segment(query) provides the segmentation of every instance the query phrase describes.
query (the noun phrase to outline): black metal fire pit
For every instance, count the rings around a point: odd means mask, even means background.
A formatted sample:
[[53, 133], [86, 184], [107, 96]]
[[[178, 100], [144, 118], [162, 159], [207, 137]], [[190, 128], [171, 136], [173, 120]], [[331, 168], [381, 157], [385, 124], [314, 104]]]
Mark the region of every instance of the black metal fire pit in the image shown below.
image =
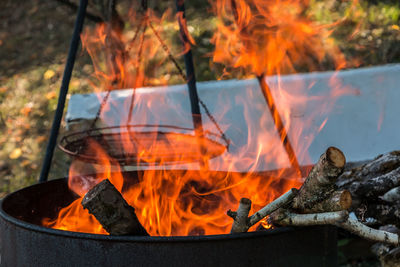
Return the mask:
[[[166, 237], [144, 237], [126, 236], [122, 237], [81, 233], [51, 229], [40, 226], [42, 218], [49, 217], [54, 217], [58, 210], [72, 202], [76, 197], [68, 188], [67, 179], [59, 179], [27, 187], [9, 195], [1, 202], [0, 217], [0, 242], [1, 266], [181, 266], [337, 266], [336, 229], [330, 226], [303, 228], [282, 228], [266, 231], [229, 235]], [[138, 175], [134, 172], [130, 172], [131, 176]]]

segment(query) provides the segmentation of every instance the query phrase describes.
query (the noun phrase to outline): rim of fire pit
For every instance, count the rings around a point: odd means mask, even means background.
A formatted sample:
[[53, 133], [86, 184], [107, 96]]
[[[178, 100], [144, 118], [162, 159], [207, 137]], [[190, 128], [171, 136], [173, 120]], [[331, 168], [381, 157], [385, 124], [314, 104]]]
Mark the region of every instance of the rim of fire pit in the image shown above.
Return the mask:
[[45, 184], [67, 183], [67, 178], [61, 178], [42, 183], [37, 184], [23, 188], [8, 195], [3, 199], [1, 200], [0, 207], [0, 215], [4, 220], [17, 226], [29, 230], [43, 233], [51, 235], [88, 239], [97, 240], [120, 241], [151, 242], [182, 242], [205, 241], [215, 241], [229, 239], [235, 239], [252, 238], [260, 236], [273, 235], [286, 232], [294, 231], [295, 227], [282, 227], [265, 231], [260, 231], [241, 233], [212, 235], [190, 236], [115, 236], [99, 234], [95, 234], [54, 229], [30, 223], [12, 216], [7, 213], [4, 208], [4, 203], [15, 197], [25, 191], [32, 190], [36, 191], [38, 187], [42, 186]]
[[[204, 131], [204, 135], [200, 137], [195, 136], [194, 129], [168, 125], [155, 125], [141, 124], [139, 125], [115, 126], [91, 129], [63, 136], [60, 141], [59, 148], [70, 156], [74, 157], [86, 162], [94, 163], [98, 163], [102, 160], [96, 151], [89, 151], [88, 146], [91, 139], [99, 143], [109, 157], [113, 159], [121, 165], [136, 166], [149, 166], [163, 164], [163, 165], [184, 164], [198, 162], [205, 158], [210, 159], [214, 158], [229, 150], [229, 143], [224, 140], [220, 135], [208, 131]], [[132, 151], [126, 151], [127, 143]], [[198, 140], [202, 143], [202, 149], [200, 150]]]

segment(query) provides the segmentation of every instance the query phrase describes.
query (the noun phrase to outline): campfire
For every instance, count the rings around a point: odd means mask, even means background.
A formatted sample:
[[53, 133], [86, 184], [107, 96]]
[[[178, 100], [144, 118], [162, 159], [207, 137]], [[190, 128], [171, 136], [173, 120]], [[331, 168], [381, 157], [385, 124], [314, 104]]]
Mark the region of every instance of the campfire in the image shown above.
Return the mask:
[[[229, 153], [229, 146], [233, 146], [224, 132], [229, 125], [218, 124], [220, 114], [211, 114], [207, 109], [207, 104], [198, 99], [194, 83], [195, 77], [190, 65], [186, 65], [186, 75], [182, 70], [162, 34], [161, 24], [167, 19], [168, 12], [159, 18], [151, 9], [143, 6], [131, 12], [129, 18], [133, 31], [130, 35], [125, 33], [123, 28], [107, 23], [85, 31], [82, 36], [83, 46], [92, 57], [98, 82], [93, 84], [100, 93], [106, 89], [106, 94], [98, 94], [101, 104], [96, 118], [87, 130], [65, 137], [61, 143], [62, 149], [75, 157], [70, 169], [69, 187], [81, 197], [62, 210], [57, 218], [43, 220], [44, 226], [66, 230], [105, 234], [106, 232], [92, 215], [80, 205], [82, 200], [92, 187], [107, 179], [120, 191], [128, 203], [136, 209], [136, 216], [150, 235], [206, 235], [228, 233], [231, 227], [230, 218], [226, 216], [226, 210], [235, 207], [244, 196], [252, 199], [251, 211], [255, 212], [290, 189], [300, 187], [302, 175], [299, 163], [312, 139], [305, 142], [288, 137], [288, 128], [301, 132], [313, 118], [303, 122], [291, 122], [289, 111], [292, 105], [301, 105], [314, 100], [306, 95], [299, 98], [303, 92], [297, 91], [291, 96], [273, 95], [265, 79], [267, 75], [295, 72], [294, 66], [305, 63], [313, 70], [311, 62], [303, 62], [304, 55], [311, 52], [318, 62], [328, 57], [337, 65], [337, 69], [344, 67], [343, 56], [336, 47], [322, 41], [329, 36], [330, 25], [314, 25], [311, 19], [301, 16], [301, 3], [296, 1], [283, 1], [272, 5], [258, 1], [218, 1], [213, 9], [220, 22], [213, 39], [215, 45], [214, 62], [242, 71], [246, 76], [257, 75], [266, 103], [267, 116], [272, 116], [274, 126], [262, 124], [271, 119], [266, 117], [257, 122], [265, 132], [256, 140], [249, 140], [246, 148], [234, 153]], [[172, 107], [155, 97], [143, 102], [135, 92], [135, 88], [144, 86], [150, 82], [145, 71], [151, 58], [161, 56], [175, 64], [183, 82], [187, 81], [192, 103], [193, 129], [180, 126], [189, 124], [191, 115], [177, 107]], [[105, 114], [115, 105], [108, 99], [112, 89], [132, 87], [132, 97], [123, 104], [126, 110], [117, 115], [119, 124], [115, 125], [116, 118]], [[126, 165], [167, 166], [165, 171], [157, 172], [147, 169], [139, 180], [127, 188], [120, 167]], [[195, 43], [187, 30], [186, 20], [181, 6], [177, 15], [183, 44], [185, 61], [190, 60], [191, 46]], [[263, 178], [253, 174], [255, 167], [266, 160], [280, 166], [289, 164], [289, 171], [276, 171]], [[349, 93], [347, 88], [341, 88], [339, 83], [326, 95], [318, 98], [328, 105], [341, 95]], [[181, 163], [199, 163], [200, 172], [197, 178], [172, 169], [179, 169]], [[174, 108], [175, 126], [161, 124], [166, 110]], [[227, 170], [232, 173], [227, 177], [213, 177], [210, 169]], [[82, 175], [85, 169], [98, 170], [102, 169], [101, 174]], [[149, 125], [149, 109], [155, 122]], [[262, 216], [262, 225], [271, 226]], [[326, 118], [315, 132], [323, 128]], [[323, 113], [329, 113], [329, 106], [324, 108]], [[235, 172], [247, 169], [246, 174]], [[200, 114], [200, 104], [205, 113]], [[212, 161], [218, 157], [218, 164]]]
[[[399, 199], [399, 180], [395, 174], [386, 174], [398, 167], [389, 163], [397, 153], [363, 164], [348, 165], [342, 149], [325, 144], [318, 161], [313, 163], [307, 152], [315, 136], [324, 129], [336, 100], [346, 96], [360, 94], [358, 90], [342, 84], [335, 73], [329, 80], [329, 87], [323, 92], [313, 92], [313, 84], [307, 87], [294, 83], [290, 90], [281, 87], [281, 73], [294, 74], [300, 66], [314, 72], [321, 62], [330, 62], [338, 71], [346, 67], [344, 56], [330, 38], [335, 25], [318, 25], [304, 11], [308, 1], [294, 0], [265, 1], [255, 0], [217, 0], [212, 7], [217, 20], [217, 27], [212, 40], [215, 50], [211, 57], [213, 63], [224, 67], [221, 79], [228, 73], [243, 78], [255, 78], [265, 105], [260, 108], [266, 111], [255, 119], [246, 107], [257, 104], [249, 101], [255, 97], [249, 94], [230, 103], [224, 98], [216, 99], [213, 105], [219, 107], [218, 112], [213, 111], [197, 92], [195, 70], [191, 53], [195, 43], [188, 30], [183, 1], [177, 1], [177, 27], [183, 44], [181, 51], [172, 51], [169, 41], [163, 34], [163, 28], [172, 18], [170, 10], [160, 14], [147, 6], [146, 1], [128, 12], [129, 29], [125, 28], [114, 8], [108, 21], [84, 30], [81, 38], [83, 46], [93, 59], [94, 73], [91, 81], [99, 103], [95, 118], [78, 131], [70, 133], [61, 138], [60, 148], [72, 157], [68, 180], [68, 188], [59, 189], [66, 199], [33, 219], [29, 217], [27, 221], [47, 228], [110, 238], [128, 238], [181, 237], [220, 235], [238, 236], [247, 232], [267, 233], [293, 226], [306, 233], [308, 226], [332, 225], [375, 242], [390, 250], [399, 245], [398, 229], [389, 228], [376, 229], [360, 218], [366, 214], [376, 218], [385, 213], [388, 224], [398, 215], [389, 205], [383, 205], [380, 200], [388, 202]], [[158, 97], [154, 86], [168, 86], [167, 74], [158, 72], [156, 66], [167, 62], [173, 66], [177, 79], [186, 84], [189, 92], [176, 96], [187, 99], [186, 106]], [[243, 106], [242, 117], [248, 129], [235, 129], [237, 135], [234, 139], [229, 133], [232, 126], [223, 118], [233, 105]], [[124, 103], [113, 102], [112, 91], [130, 88]], [[312, 105], [314, 112], [305, 116], [293, 116], [303, 110]], [[274, 75], [277, 80], [276, 86], [270, 87], [268, 77]], [[367, 183], [363, 179], [365, 174], [375, 173]], [[260, 172], [259, 166], [278, 166]], [[178, 59], [182, 54], [185, 62], [185, 69]], [[238, 145], [237, 139], [244, 139], [243, 145]], [[361, 204], [369, 206], [360, 211]], [[190, 102], [190, 113], [186, 110]]]
[[[265, 79], [269, 75], [296, 72], [297, 65], [307, 65], [310, 71], [314, 70], [317, 63], [329, 59], [339, 70], [347, 65], [338, 48], [327, 41], [334, 25], [317, 25], [307, 16], [302, 15], [303, 3], [296, 1], [282, 1], [272, 4], [267, 1], [220, 1], [214, 5], [214, 11], [219, 21], [213, 40], [215, 47], [213, 62], [223, 64], [229, 69], [257, 77], [275, 128], [266, 128], [261, 140], [248, 140], [247, 148], [234, 154], [229, 153], [230, 140], [223, 131], [230, 125], [219, 125], [218, 114], [211, 114], [197, 94], [191, 56], [191, 46], [195, 43], [188, 32], [183, 3], [178, 3], [178, 19], [186, 64], [186, 76], [163, 37], [161, 25], [168, 15], [160, 17], [145, 5], [130, 13], [129, 19], [134, 31], [129, 37], [113, 17], [110, 23], [101, 24], [84, 32], [82, 39], [84, 47], [92, 57], [97, 79], [95, 90], [108, 92], [99, 96], [101, 104], [96, 117], [88, 130], [63, 138], [61, 148], [75, 158], [70, 168], [69, 188], [81, 197], [61, 210], [55, 219], [45, 218], [43, 225], [57, 229], [103, 234], [149, 234], [153, 236], [222, 234], [229, 232], [246, 232], [260, 222], [266, 228], [289, 225], [335, 224], [359, 233], [365, 231], [353, 227], [346, 211], [351, 205], [351, 193], [347, 190], [335, 190], [335, 180], [343, 171], [345, 158], [341, 151], [330, 147], [311, 171], [302, 186], [302, 177], [308, 170], [301, 169], [298, 158], [305, 153], [312, 139], [306, 141], [288, 137], [288, 129], [299, 131], [298, 136], [311, 120], [317, 118], [322, 121], [314, 135], [323, 128], [328, 118], [312, 117], [300, 122], [290, 120], [290, 108], [311, 103], [315, 97], [294, 89], [292, 95], [273, 95]], [[145, 71], [150, 58], [160, 55], [172, 61], [183, 81], [188, 82], [194, 129], [145, 123], [150, 109], [157, 122], [162, 121], [162, 108], [174, 108], [156, 98], [149, 98], [144, 103], [135, 93], [136, 88], [150, 83]], [[114, 105], [108, 99], [112, 89], [132, 87], [132, 97], [124, 104], [125, 112], [118, 115], [119, 124], [114, 125], [115, 117], [104, 115]], [[332, 79], [332, 88], [325, 96], [317, 96], [320, 103], [319, 113], [327, 114], [335, 99], [355, 91], [341, 85], [339, 80]], [[169, 166], [163, 171], [145, 170], [138, 180], [126, 187], [121, 167], [126, 165], [145, 166]], [[253, 175], [252, 169], [262, 160], [290, 163], [290, 171], [279, 171], [263, 177]], [[198, 178], [175, 170], [182, 163], [199, 163]], [[214, 177], [209, 168], [228, 170], [229, 177]], [[187, 114], [175, 106], [177, 117], [184, 121]], [[247, 174], [233, 172], [241, 165], [248, 168]], [[235, 208], [240, 203], [237, 212], [228, 211], [228, 215], [234, 219], [233, 224], [225, 211]], [[95, 174], [83, 175], [86, 169], [94, 170]], [[217, 157], [221, 159], [216, 167], [212, 160]], [[201, 115], [200, 104], [207, 113]], [[279, 139], [270, 137], [278, 133]]]

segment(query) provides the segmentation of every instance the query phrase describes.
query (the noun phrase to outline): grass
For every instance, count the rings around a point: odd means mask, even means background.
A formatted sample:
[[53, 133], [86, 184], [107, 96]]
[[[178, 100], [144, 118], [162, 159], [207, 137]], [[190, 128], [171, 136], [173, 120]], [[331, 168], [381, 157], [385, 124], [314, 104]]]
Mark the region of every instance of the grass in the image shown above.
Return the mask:
[[[57, 97], [70, 39], [75, 15], [71, 10], [55, 1], [34, 0], [30, 1], [20, 1], [4, 0], [0, 15], [2, 26], [0, 30], [0, 197], [8, 193], [36, 182], [39, 174], [57, 101]], [[332, 23], [345, 17], [333, 34], [334, 40], [344, 52], [352, 67], [375, 65], [400, 62], [400, 30], [399, 26], [400, 8], [398, 1], [361, 1], [354, 5], [349, 1], [323, 0], [312, 0], [308, 11], [319, 23]], [[219, 79], [222, 67], [211, 63], [208, 56], [213, 48], [210, 40], [215, 29], [216, 20], [209, 12], [210, 7], [202, 1], [187, 1], [187, 13], [189, 29], [196, 42], [193, 51], [197, 77], [199, 81]], [[87, 53], [80, 52], [74, 71], [70, 86], [70, 93], [82, 93], [91, 91], [88, 80], [93, 70]], [[66, 156], [57, 149], [50, 175], [51, 178], [67, 176], [69, 162]], [[179, 40], [175, 26], [165, 24], [165, 35], [174, 44], [173, 51], [179, 51]], [[175, 4], [164, 0], [156, 9], [162, 10]], [[320, 66], [320, 70], [328, 70], [333, 67], [328, 64]], [[169, 83], [179, 83], [180, 79], [172, 78]], [[230, 79], [236, 76], [225, 76]], [[92, 21], [85, 24], [93, 25]]]

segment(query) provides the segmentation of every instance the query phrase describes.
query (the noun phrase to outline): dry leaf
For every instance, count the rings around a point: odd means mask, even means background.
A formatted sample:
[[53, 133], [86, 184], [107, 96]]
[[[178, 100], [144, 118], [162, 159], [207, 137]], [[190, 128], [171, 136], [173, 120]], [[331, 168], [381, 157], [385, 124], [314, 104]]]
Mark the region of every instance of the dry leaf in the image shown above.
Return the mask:
[[47, 136], [39, 136], [36, 138], [36, 142], [41, 143], [45, 141], [46, 139], [47, 141]]
[[53, 76], [54, 78], [55, 72], [52, 70], [47, 70], [44, 74], [43, 76], [45, 80], [48, 80], [52, 78]]
[[21, 114], [25, 116], [28, 116], [32, 110], [32, 107], [28, 106], [26, 106], [20, 110]]
[[19, 148], [14, 149], [10, 154], [9, 157], [11, 159], [18, 159], [22, 154], [22, 150]]
[[48, 100], [56, 98], [56, 93], [53, 91], [50, 92], [45, 95], [46, 99], [48, 99]]
[[23, 162], [22, 160], [21, 166], [24, 167], [25, 167], [30, 164], [30, 161], [28, 160], [24, 160]]

